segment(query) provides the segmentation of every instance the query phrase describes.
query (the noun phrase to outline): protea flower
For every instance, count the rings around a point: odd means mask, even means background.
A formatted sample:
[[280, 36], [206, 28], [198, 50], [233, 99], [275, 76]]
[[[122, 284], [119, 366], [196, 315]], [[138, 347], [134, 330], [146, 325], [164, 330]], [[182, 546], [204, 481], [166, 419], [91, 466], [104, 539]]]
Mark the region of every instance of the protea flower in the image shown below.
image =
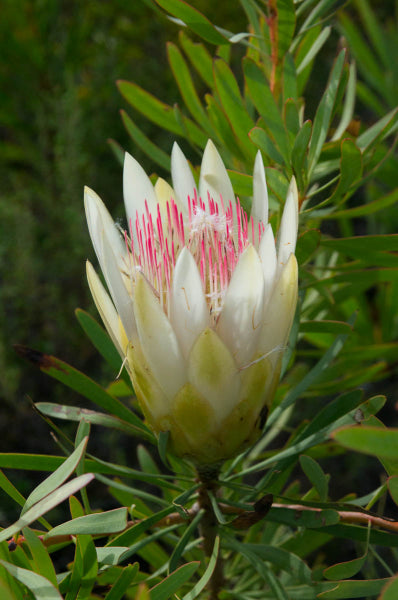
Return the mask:
[[280, 376], [280, 365], [294, 315], [297, 296], [297, 263], [294, 255], [298, 223], [297, 189], [294, 178], [290, 184], [276, 246], [272, 229], [268, 221], [268, 199], [264, 168], [260, 152], [256, 158], [253, 177], [253, 203], [249, 219], [235, 196], [225, 167], [213, 143], [209, 141], [203, 155], [198, 190], [187, 161], [176, 143], [173, 148], [171, 158], [172, 188], [160, 178], [154, 187], [137, 160], [126, 154], [124, 166], [124, 197], [128, 226], [124, 232], [116, 225], [99, 197], [88, 188], [85, 192], [86, 216], [91, 237], [110, 295], [108, 295], [90, 263], [87, 267], [88, 280], [93, 297], [108, 332], [125, 363], [147, 422], [154, 432], [169, 431], [172, 448], [177, 455], [189, 457], [197, 463], [210, 464], [229, 458], [256, 440], [259, 435]]

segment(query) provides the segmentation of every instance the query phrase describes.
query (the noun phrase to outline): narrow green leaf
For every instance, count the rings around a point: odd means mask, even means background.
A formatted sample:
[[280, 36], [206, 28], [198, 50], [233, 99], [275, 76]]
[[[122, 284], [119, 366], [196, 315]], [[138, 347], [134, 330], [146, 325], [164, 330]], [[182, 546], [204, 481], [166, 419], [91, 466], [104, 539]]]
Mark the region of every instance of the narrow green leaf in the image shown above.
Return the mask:
[[179, 40], [184, 51], [191, 63], [208, 87], [212, 88], [214, 83], [213, 78], [213, 68], [211, 55], [202, 43], [194, 43], [183, 31], [179, 31]]
[[268, 84], [265, 79], [263, 72], [255, 62], [249, 59], [244, 59], [244, 70], [245, 80], [251, 98], [260, 115], [264, 120], [264, 122], [285, 162], [288, 166], [290, 154], [288, 137], [284, 125], [281, 113], [276, 103]]
[[316, 38], [306, 54], [302, 58], [300, 62], [296, 66], [297, 70], [297, 74], [301, 74], [308, 65], [313, 61], [315, 57], [319, 52], [327, 40], [331, 32], [331, 27], [330, 26], [323, 28], [319, 34]]
[[55, 527], [44, 535], [45, 539], [60, 535], [78, 535], [82, 534], [97, 535], [105, 535], [122, 532], [127, 526], [127, 508], [124, 507], [100, 513], [95, 513], [79, 517], [63, 523]]
[[267, 132], [263, 129], [259, 127], [255, 127], [249, 132], [249, 136], [251, 140], [265, 155], [267, 157], [272, 161], [278, 165], [285, 165], [285, 162], [282, 156], [277, 149], [274, 142]]
[[[120, 112], [125, 128], [135, 144], [148, 156], [150, 157], [152, 161], [156, 163], [164, 169], [168, 171], [170, 170], [170, 156], [153, 143], [142, 131], [124, 110], [121, 110]], [[120, 362], [120, 356], [119, 358], [119, 364]], [[118, 353], [116, 352], [118, 357]]]
[[361, 599], [378, 594], [389, 580], [387, 579], [379, 579], [369, 580], [371, 579], [365, 581], [361, 580], [352, 580], [336, 582], [337, 586], [333, 590], [320, 593], [317, 597], [323, 600], [352, 600], [356, 598]]
[[352, 332], [352, 327], [348, 323], [339, 321], [323, 320], [325, 321], [305, 321], [301, 322], [300, 327], [300, 332], [332, 333], [335, 334], [343, 334]]
[[18, 504], [22, 507], [26, 501], [22, 495], [1, 470], [0, 471], [0, 488]]
[[81, 408], [44, 402], [40, 402], [35, 405], [39, 411], [46, 415], [59, 419], [79, 422], [83, 419], [92, 424], [119, 430], [131, 435], [135, 435], [153, 442], [153, 436], [149, 431], [145, 431], [142, 421], [138, 427], [111, 415]]
[[129, 587], [137, 576], [139, 569], [139, 564], [136, 562], [125, 567], [119, 576], [113, 584], [110, 590], [106, 595], [104, 600], [121, 600], [125, 598], [125, 594]]
[[43, 576], [0, 559], [0, 563], [12, 576], [29, 589], [37, 600], [63, 600], [61, 595], [57, 588], [47, 579]]
[[147, 429], [137, 416], [125, 406], [120, 401], [109, 394], [97, 383], [78, 370], [53, 356], [42, 353], [20, 345], [15, 347], [18, 354], [40, 368], [43, 372], [58, 380], [112, 414], [137, 426], [141, 423], [141, 428]]
[[21, 512], [21, 516], [35, 504], [54, 491], [68, 479], [78, 465], [84, 455], [88, 441], [88, 437], [85, 437], [69, 457], [65, 460], [61, 466], [56, 469], [53, 473], [34, 489], [27, 499]]
[[326, 503], [328, 494], [328, 480], [319, 464], [312, 458], [310, 456], [302, 455], [300, 458], [300, 464], [305, 474], [318, 493], [321, 501]]
[[174, 506], [172, 505], [154, 514], [135, 525], [111, 540], [106, 546], [132, 546], [139, 536], [159, 521], [170, 514], [174, 510]]
[[105, 330], [89, 313], [79, 308], [75, 312], [77, 320], [88, 337], [98, 351], [115, 371], [115, 373], [118, 373], [121, 367], [122, 359], [114, 346]]
[[368, 427], [362, 424], [361, 426], [347, 427], [333, 433], [335, 441], [350, 449], [372, 455], [393, 459], [398, 459], [398, 429], [394, 428], [387, 429], [376, 427]]
[[33, 558], [34, 564], [34, 571], [48, 580], [57, 588], [57, 578], [53, 563], [48, 553], [47, 549], [37, 535], [32, 529], [25, 527], [22, 532]]
[[295, 63], [292, 55], [288, 52], [285, 56], [283, 63], [283, 98], [285, 103], [289, 98], [296, 102], [298, 99], [297, 80], [297, 76]]
[[238, 85], [234, 75], [228, 64], [220, 58], [215, 58], [213, 65], [214, 78], [216, 90], [225, 114], [242, 148], [249, 153], [248, 159], [254, 158], [255, 153], [255, 149], [248, 139], [248, 134], [254, 125], [254, 123], [250, 117], [244, 105]]
[[255, 554], [264, 561], [269, 562], [287, 573], [299, 582], [311, 582], [311, 571], [307, 564], [297, 556], [281, 548], [275, 546], [263, 544], [245, 543], [245, 548], [249, 551]]
[[209, 135], [213, 137], [213, 130], [208, 120], [207, 116], [196, 91], [191, 75], [184, 59], [180, 51], [176, 45], [169, 42], [167, 45], [167, 49], [169, 62], [182, 97], [187, 108], [193, 117]]
[[336, 60], [330, 75], [327, 86], [321, 101], [318, 107], [314, 121], [313, 131], [310, 144], [309, 157], [309, 171], [312, 172], [318, 160], [324, 143], [327, 137], [338, 91], [339, 85], [342, 75], [346, 51], [342, 50]]
[[183, 131], [181, 127], [177, 122], [175, 118], [173, 107], [165, 104], [141, 88], [136, 83], [125, 81], [118, 81], [118, 88], [122, 95], [130, 105], [161, 128], [178, 135], [183, 135]]
[[361, 217], [376, 213], [395, 204], [398, 200], [398, 189], [395, 189], [386, 195], [366, 204], [351, 208], [334, 212], [329, 215], [324, 215], [323, 219], [349, 218], [347, 219]]
[[382, 593], [379, 598], [378, 600], [395, 600], [398, 596], [398, 576], [395, 576], [389, 580], [389, 583], [382, 589]]
[[151, 600], [167, 600], [173, 596], [184, 584], [188, 582], [196, 571], [200, 563], [201, 562], [190, 562], [178, 568], [158, 584], [150, 589], [150, 594]]
[[167, 11], [175, 17], [182, 20], [189, 28], [206, 41], [218, 45], [222, 45], [228, 43], [227, 39], [221, 35], [209, 20], [201, 13], [199, 11], [182, 0], [156, 0], [157, 4]]
[[116, 565], [120, 563], [124, 558], [124, 554], [130, 549], [127, 547], [112, 547], [114, 548], [106, 547], [96, 547], [97, 559], [100, 566], [105, 566]]
[[307, 186], [307, 169], [306, 160], [308, 152], [309, 144], [312, 132], [312, 121], [306, 120], [302, 126], [295, 139], [291, 155], [291, 160], [294, 173], [295, 173], [300, 191], [304, 192]]
[[283, 59], [288, 51], [294, 34], [296, 19], [295, 8], [293, 0], [277, 0], [276, 4], [277, 18], [277, 53], [279, 61]]
[[335, 580], [348, 579], [353, 577], [358, 574], [361, 570], [367, 558], [368, 552], [370, 533], [371, 529], [369, 523], [368, 530], [368, 535], [365, 550], [363, 555], [355, 559], [350, 560], [345, 562], [338, 563], [325, 569], [323, 573], [326, 578], [330, 580]]
[[398, 108], [395, 108], [382, 118], [375, 124], [359, 136], [356, 141], [358, 147], [363, 151], [370, 149], [374, 145], [381, 139], [382, 139], [395, 128], [398, 122]]
[[214, 571], [216, 564], [218, 556], [220, 542], [220, 538], [218, 536], [215, 541], [214, 547], [209, 562], [205, 571], [201, 578], [195, 585], [189, 593], [183, 596], [182, 600], [195, 600], [201, 593], [206, 586], [210, 579]]
[[342, 141], [341, 148], [340, 173], [340, 179], [337, 187], [330, 199], [331, 204], [339, 201], [350, 189], [351, 187], [360, 182], [362, 174], [362, 154], [360, 150], [352, 140], [347, 139]]
[[332, 135], [331, 141], [339, 140], [343, 134], [344, 134], [352, 119], [354, 114], [355, 101], [356, 97], [356, 68], [355, 63], [352, 63], [349, 68], [349, 76], [346, 91], [343, 109], [340, 121], [333, 136]]
[[191, 537], [194, 533], [204, 513], [202, 508], [195, 516], [194, 518], [185, 530], [183, 534], [177, 543], [170, 558], [169, 565], [169, 571], [174, 571], [177, 567], [178, 563], [180, 559], [183, 555], [186, 547]]
[[13, 524], [12, 525], [0, 532], [0, 542], [9, 538], [19, 531], [24, 527], [29, 525], [48, 512], [53, 508], [84, 487], [94, 479], [94, 475], [92, 473], [88, 473], [76, 478], [63, 485], [47, 496], [38, 502]]

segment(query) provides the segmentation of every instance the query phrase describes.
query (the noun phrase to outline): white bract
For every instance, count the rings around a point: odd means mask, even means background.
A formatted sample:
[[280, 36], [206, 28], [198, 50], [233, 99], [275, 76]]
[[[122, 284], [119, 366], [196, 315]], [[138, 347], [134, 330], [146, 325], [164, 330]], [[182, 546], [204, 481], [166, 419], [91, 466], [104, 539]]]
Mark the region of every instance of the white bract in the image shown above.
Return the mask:
[[297, 298], [297, 263], [294, 255], [298, 228], [298, 197], [295, 179], [290, 184], [276, 244], [272, 228], [268, 221], [268, 199], [264, 168], [260, 152], [256, 158], [253, 177], [253, 199], [250, 219], [235, 196], [225, 167], [213, 143], [209, 141], [204, 152], [198, 189], [187, 161], [176, 143], [173, 148], [171, 162], [173, 188], [160, 178], [154, 186], [137, 161], [126, 153], [124, 168], [124, 197], [128, 226], [123, 234], [115, 224], [99, 197], [89, 189], [85, 190], [86, 216], [91, 237], [110, 295], [106, 291], [90, 263], [87, 267], [88, 280], [93, 297], [106, 328], [127, 367], [142, 409], [149, 424], [155, 432], [169, 431], [172, 447], [177, 454], [187, 456], [199, 463], [213, 463], [230, 457], [257, 439], [279, 379], [281, 362], [294, 315]]

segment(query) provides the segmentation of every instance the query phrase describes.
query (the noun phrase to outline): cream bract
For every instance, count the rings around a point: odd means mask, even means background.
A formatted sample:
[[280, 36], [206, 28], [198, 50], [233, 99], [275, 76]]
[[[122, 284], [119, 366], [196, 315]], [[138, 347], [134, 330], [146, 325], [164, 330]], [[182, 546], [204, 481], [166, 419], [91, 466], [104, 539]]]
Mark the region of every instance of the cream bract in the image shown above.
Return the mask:
[[154, 187], [137, 160], [126, 154], [123, 183], [127, 223], [126, 232], [117, 227], [100, 198], [89, 189], [85, 189], [85, 207], [90, 236], [108, 288], [108, 294], [90, 263], [86, 269], [92, 294], [107, 331], [126, 365], [146, 419], [155, 432], [168, 431], [174, 452], [200, 463], [214, 463], [229, 458], [255, 441], [259, 434], [279, 379], [281, 360], [293, 319], [297, 298], [297, 263], [294, 255], [298, 224], [298, 195], [294, 178], [289, 187], [276, 245], [272, 228], [268, 221], [268, 196], [263, 163], [259, 152], [254, 165], [252, 210], [249, 218], [235, 197], [227, 171], [213, 143], [209, 141], [205, 149], [197, 189], [189, 164], [176, 143], [171, 154], [172, 187], [160, 178]]

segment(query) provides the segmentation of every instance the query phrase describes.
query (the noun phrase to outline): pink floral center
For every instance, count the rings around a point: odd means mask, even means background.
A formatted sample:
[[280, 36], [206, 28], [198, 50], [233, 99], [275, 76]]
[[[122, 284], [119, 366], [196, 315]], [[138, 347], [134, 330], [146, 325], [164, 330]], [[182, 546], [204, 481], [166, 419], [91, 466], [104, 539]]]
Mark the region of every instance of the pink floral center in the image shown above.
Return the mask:
[[199, 270], [204, 292], [209, 306], [210, 313], [216, 318], [222, 307], [223, 299], [240, 255], [250, 243], [258, 247], [265, 227], [261, 222], [256, 227], [251, 217], [250, 222], [238, 199], [236, 203], [229, 202], [226, 209], [221, 198], [219, 205], [209, 195], [208, 206], [195, 194], [193, 198], [188, 197], [188, 214], [184, 216], [172, 197], [167, 204], [163, 215], [158, 203], [156, 221], [150, 212], [146, 201], [144, 214], [136, 213], [135, 221], [130, 220], [129, 227], [130, 237], [125, 231], [125, 237], [130, 259], [130, 274], [134, 281], [134, 273], [138, 270], [143, 273], [155, 292], [167, 315], [173, 273], [178, 255], [185, 245], [194, 257]]

